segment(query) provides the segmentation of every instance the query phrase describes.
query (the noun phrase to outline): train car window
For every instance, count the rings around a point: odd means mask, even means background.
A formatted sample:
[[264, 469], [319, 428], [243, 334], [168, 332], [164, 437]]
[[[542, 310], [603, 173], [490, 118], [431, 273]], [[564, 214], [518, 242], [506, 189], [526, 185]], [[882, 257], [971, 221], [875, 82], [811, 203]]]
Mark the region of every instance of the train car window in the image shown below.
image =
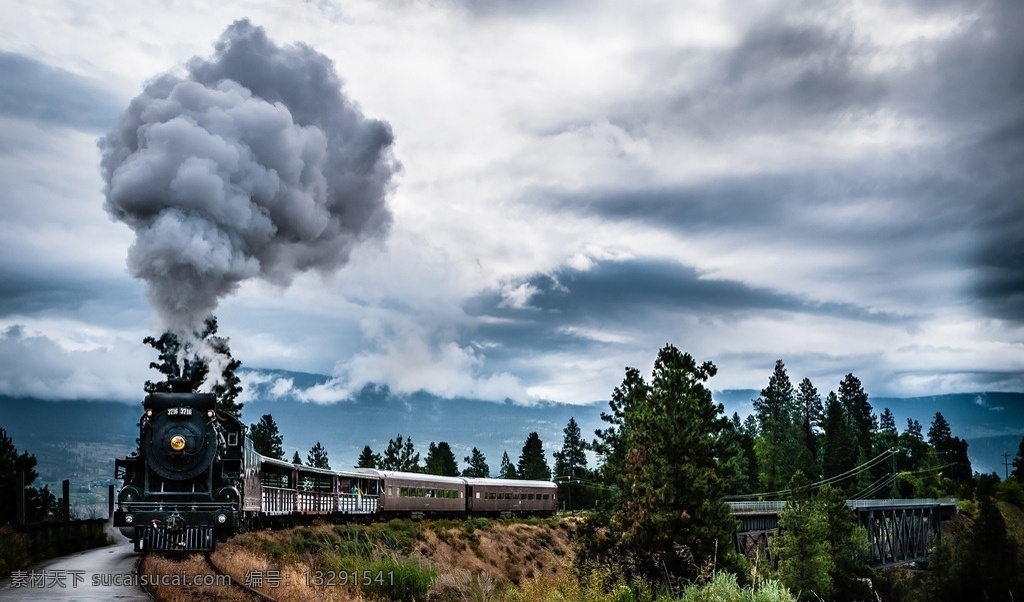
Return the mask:
[[393, 491], [393, 487], [389, 486], [387, 491], [388, 491], [387, 495], [389, 496], [393, 496], [394, 495]]
[[238, 433], [233, 432], [228, 434], [228, 446], [238, 446]]

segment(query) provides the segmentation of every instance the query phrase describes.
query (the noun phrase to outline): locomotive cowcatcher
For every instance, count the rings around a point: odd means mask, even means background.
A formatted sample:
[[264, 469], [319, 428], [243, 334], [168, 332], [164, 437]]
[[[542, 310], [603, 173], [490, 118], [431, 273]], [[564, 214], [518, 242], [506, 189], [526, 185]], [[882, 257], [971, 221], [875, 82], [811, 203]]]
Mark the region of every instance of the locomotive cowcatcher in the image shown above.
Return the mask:
[[134, 543], [136, 551], [185, 552], [202, 552], [214, 549], [216, 540], [224, 541], [238, 529], [241, 495], [236, 486], [241, 478], [245, 427], [236, 417], [216, 409], [214, 395], [198, 393], [150, 393], [143, 402], [144, 412], [140, 420], [140, 434], [138, 455], [115, 460], [115, 478], [125, 481], [118, 495], [112, 524]]

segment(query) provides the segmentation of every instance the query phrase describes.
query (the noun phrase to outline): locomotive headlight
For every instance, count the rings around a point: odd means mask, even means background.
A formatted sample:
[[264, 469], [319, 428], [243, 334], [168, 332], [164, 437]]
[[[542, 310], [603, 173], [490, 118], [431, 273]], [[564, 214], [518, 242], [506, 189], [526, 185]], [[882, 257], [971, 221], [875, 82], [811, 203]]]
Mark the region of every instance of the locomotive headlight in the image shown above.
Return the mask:
[[184, 439], [181, 435], [176, 435], [170, 439], [170, 446], [172, 450], [176, 451], [180, 451], [184, 449], [186, 444]]
[[131, 514], [126, 514], [124, 518], [126, 524], [133, 524], [134, 520], [134, 516]]
[[146, 417], [152, 417], [153, 413], [153, 412], [151, 409], [147, 409], [145, 413]]
[[221, 524], [223, 524], [227, 521], [227, 517], [226, 515], [222, 513], [217, 515], [217, 522]]
[[212, 419], [214, 417], [215, 413], [213, 410], [209, 410], [207, 413], [208, 418]]

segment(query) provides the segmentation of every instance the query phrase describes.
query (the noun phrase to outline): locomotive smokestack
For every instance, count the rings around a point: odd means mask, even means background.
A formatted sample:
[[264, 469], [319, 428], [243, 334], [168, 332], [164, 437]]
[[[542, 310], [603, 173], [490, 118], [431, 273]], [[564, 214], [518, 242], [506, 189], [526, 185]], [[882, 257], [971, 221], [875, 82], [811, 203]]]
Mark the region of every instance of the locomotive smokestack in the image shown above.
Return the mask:
[[116, 128], [99, 141], [108, 214], [129, 226], [137, 235], [126, 260], [131, 274], [147, 281], [147, 294], [168, 329], [188, 337], [241, 282], [254, 277], [285, 286], [301, 271], [316, 270], [326, 274], [344, 265], [358, 242], [387, 233], [392, 217], [384, 198], [399, 167], [391, 154], [393, 134], [388, 123], [366, 118], [354, 102], [345, 96], [330, 59], [302, 44], [280, 48], [268, 39], [264, 30], [243, 20], [230, 25], [216, 44], [213, 58], [190, 60], [185, 77], [167, 74], [152, 80], [132, 102]]

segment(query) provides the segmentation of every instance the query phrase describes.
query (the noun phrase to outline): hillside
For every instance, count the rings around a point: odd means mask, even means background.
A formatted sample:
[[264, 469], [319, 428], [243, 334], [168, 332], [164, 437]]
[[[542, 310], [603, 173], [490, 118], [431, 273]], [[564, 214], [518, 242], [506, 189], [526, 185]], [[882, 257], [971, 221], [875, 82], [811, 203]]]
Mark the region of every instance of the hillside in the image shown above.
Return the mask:
[[[474, 519], [462, 521], [443, 520], [416, 522], [401, 520], [371, 525], [325, 525], [241, 534], [217, 548], [212, 560], [238, 582], [255, 573], [280, 577], [278, 585], [268, 582], [259, 590], [282, 602], [314, 599], [335, 601], [371, 598], [422, 600], [507, 599], [539, 579], [550, 583], [566, 576], [572, 560], [570, 541], [574, 520], [552, 519], [498, 520]], [[190, 560], [179, 561], [149, 557], [143, 569], [148, 574], [181, 574], [197, 564]], [[217, 597], [217, 591], [192, 592], [187, 594], [173, 588], [155, 592], [159, 601], [168, 602], [206, 596]], [[349, 581], [352, 574], [362, 577], [364, 571], [383, 576], [380, 582], [355, 585]]]

